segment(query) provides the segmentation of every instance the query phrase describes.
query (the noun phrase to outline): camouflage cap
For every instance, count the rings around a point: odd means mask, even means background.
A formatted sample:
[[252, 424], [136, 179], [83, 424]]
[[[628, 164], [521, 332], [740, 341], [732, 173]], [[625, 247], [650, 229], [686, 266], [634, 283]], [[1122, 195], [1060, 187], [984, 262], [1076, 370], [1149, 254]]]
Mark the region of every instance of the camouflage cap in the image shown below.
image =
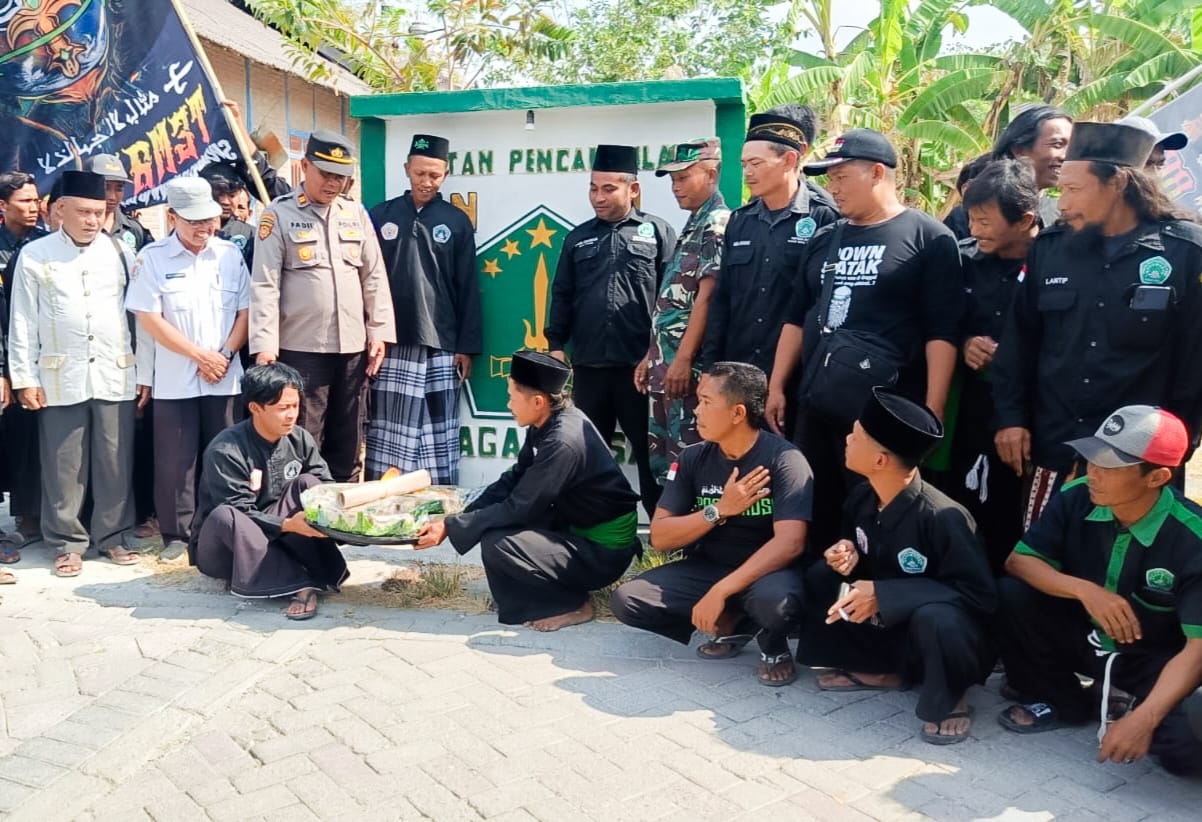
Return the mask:
[[721, 160], [721, 145], [719, 139], [715, 137], [697, 139], [676, 145], [672, 160], [659, 166], [655, 172], [656, 177], [661, 177], [672, 172], [683, 171], [698, 162], [705, 160]]

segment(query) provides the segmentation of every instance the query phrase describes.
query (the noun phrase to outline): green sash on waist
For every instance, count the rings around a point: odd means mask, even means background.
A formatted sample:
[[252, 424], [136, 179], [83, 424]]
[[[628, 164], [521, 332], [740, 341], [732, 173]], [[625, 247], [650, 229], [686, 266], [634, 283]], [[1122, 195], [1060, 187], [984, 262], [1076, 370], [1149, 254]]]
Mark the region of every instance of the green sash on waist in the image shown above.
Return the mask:
[[612, 549], [623, 549], [631, 546], [636, 537], [638, 517], [636, 510], [613, 519], [591, 526], [586, 527], [578, 526], [570, 526], [569, 531], [575, 535], [580, 536], [604, 547]]

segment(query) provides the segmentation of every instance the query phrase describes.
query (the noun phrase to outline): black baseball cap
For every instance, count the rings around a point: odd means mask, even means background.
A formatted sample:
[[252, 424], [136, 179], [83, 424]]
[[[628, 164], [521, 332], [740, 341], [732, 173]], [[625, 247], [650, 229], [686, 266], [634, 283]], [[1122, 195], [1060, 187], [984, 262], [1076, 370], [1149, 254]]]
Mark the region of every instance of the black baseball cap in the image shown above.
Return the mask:
[[825, 173], [830, 168], [852, 160], [865, 160], [895, 168], [897, 164], [897, 153], [884, 134], [874, 130], [865, 128], [857, 128], [849, 131], [836, 140], [833, 149], [822, 159], [808, 163], [803, 166], [804, 173], [809, 176], [817, 176]]

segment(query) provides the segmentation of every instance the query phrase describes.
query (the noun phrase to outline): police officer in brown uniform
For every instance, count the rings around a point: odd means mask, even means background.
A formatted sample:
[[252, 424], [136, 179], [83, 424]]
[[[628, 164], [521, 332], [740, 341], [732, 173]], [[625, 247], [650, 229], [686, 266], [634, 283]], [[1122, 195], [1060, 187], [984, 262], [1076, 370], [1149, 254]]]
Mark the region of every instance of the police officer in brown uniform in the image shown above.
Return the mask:
[[300, 424], [312, 434], [336, 481], [353, 481], [359, 477], [366, 379], [379, 371], [387, 342], [396, 342], [393, 308], [386, 270], [371, 222], [363, 207], [342, 195], [345, 181], [355, 171], [352, 144], [337, 133], [318, 131], [311, 134], [302, 163], [304, 181], [298, 189], [273, 201], [260, 218], [252, 270], [249, 349], [259, 364], [282, 361], [296, 368], [305, 377]]

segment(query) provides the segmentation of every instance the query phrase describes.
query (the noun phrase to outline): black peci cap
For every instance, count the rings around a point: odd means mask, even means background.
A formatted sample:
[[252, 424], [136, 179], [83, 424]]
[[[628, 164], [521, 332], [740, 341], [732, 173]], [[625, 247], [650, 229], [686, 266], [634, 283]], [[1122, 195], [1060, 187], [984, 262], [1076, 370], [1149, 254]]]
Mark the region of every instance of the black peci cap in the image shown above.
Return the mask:
[[102, 201], [106, 199], [106, 178], [102, 175], [97, 173], [80, 171], [64, 171], [58, 181], [62, 183], [58, 197], [76, 197], [86, 199]]
[[893, 454], [916, 465], [932, 452], [942, 440], [944, 432], [943, 425], [928, 408], [891, 389], [876, 387], [860, 415], [859, 422], [866, 433]]
[[425, 156], [446, 161], [449, 155], [449, 140], [434, 135], [422, 134], [414, 134], [408, 156]]
[[1157, 141], [1157, 137], [1136, 126], [1116, 123], [1078, 122], [1074, 124], [1066, 155], [1065, 161], [1094, 161], [1142, 169]]
[[599, 172], [608, 172], [634, 174], [638, 174], [638, 153], [636, 148], [631, 146], [600, 144], [596, 149], [592, 170]]
[[520, 385], [549, 394], [558, 394], [563, 390], [571, 375], [571, 368], [548, 354], [536, 351], [520, 350], [513, 353], [510, 370], [510, 378]]

